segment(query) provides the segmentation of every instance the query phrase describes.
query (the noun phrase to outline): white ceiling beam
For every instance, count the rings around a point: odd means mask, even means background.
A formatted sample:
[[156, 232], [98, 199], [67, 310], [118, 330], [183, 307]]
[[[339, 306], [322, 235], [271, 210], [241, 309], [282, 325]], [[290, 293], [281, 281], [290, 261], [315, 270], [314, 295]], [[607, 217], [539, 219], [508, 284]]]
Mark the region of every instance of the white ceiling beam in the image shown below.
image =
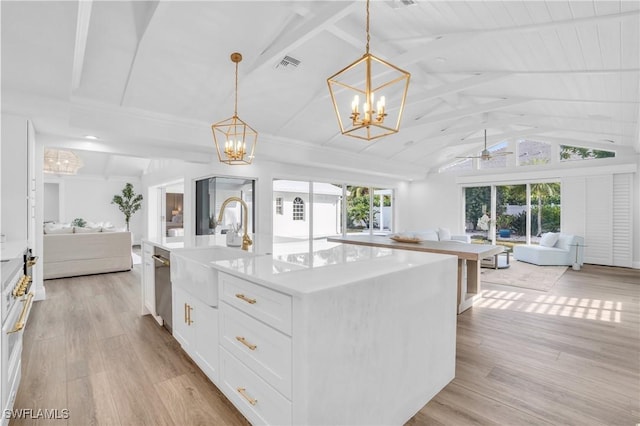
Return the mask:
[[359, 2], [353, 1], [346, 4], [343, 2], [328, 2], [325, 6], [318, 10], [315, 16], [303, 25], [299, 26], [296, 30], [287, 33], [279, 41], [268, 48], [249, 66], [247, 76], [254, 73], [259, 74], [262, 68], [267, 67], [271, 67], [278, 62], [288, 53], [304, 44], [320, 33], [331, 28], [334, 24], [362, 6]]
[[142, 14], [136, 14], [135, 10], [133, 11], [136, 24], [136, 32], [138, 39], [136, 45], [134, 54], [129, 67], [126, 80], [120, 100], [120, 106], [128, 105], [129, 89], [132, 75], [134, 70], [141, 44], [144, 42], [145, 35], [150, 24], [154, 17], [158, 16], [162, 13], [169, 7], [171, 2], [157, 2], [154, 6], [146, 11], [146, 15]]
[[522, 104], [531, 100], [528, 99], [520, 98], [504, 98], [498, 100], [475, 105], [470, 107], [454, 110], [443, 113], [431, 115], [425, 115], [420, 118], [418, 124], [411, 126], [405, 126], [404, 129], [407, 130], [411, 129], [414, 130], [423, 126], [422, 122], [431, 125], [435, 122], [453, 120], [461, 117], [473, 115], [506, 108]]
[[416, 101], [406, 103], [405, 107], [412, 107], [430, 101], [435, 98], [458, 92], [490, 82], [504, 78], [510, 75], [509, 73], [499, 72], [493, 73], [486, 73], [473, 75], [465, 79], [449, 83], [443, 84], [435, 88], [426, 90], [425, 92], [413, 96], [421, 98]]
[[503, 37], [511, 33], [534, 32], [545, 30], [551, 30], [583, 24], [635, 18], [640, 14], [640, 10], [633, 11], [617, 14], [573, 19], [535, 24], [491, 29], [487, 30], [445, 34], [438, 36], [434, 39], [434, 35], [429, 35], [418, 37], [391, 39], [390, 42], [395, 42], [410, 41], [414, 43], [421, 41], [425, 43], [420, 45], [390, 59], [390, 62], [400, 64], [404, 67], [417, 62], [433, 59], [449, 51], [458, 44], [465, 43], [478, 37], [502, 36]]
[[550, 115], [540, 114], [522, 113], [522, 116], [535, 120], [550, 120], [557, 119], [571, 121], [575, 121], [594, 122], [606, 124], [606, 123], [621, 124], [625, 124], [632, 125], [636, 123], [632, 121], [627, 121], [619, 120], [613, 117], [610, 118], [597, 116], [589, 117], [591, 116], [570, 116]]
[[[441, 37], [446, 38], [454, 36], [465, 36], [468, 38], [475, 38], [481, 36], [504, 36], [505, 34], [516, 33], [538, 32], [542, 30], [554, 30], [566, 27], [571, 27], [579, 25], [598, 23], [612, 21], [618, 21], [635, 18], [640, 14], [640, 10], [634, 10], [617, 14], [599, 15], [587, 17], [538, 23], [534, 24], [494, 28], [486, 30], [443, 34]], [[410, 41], [414, 42], [431, 40], [434, 36], [432, 35], [419, 36], [408, 38], [397, 38], [389, 41], [395, 42]], [[408, 57], [410, 52], [406, 52]]]
[[457, 74], [470, 74], [479, 73], [483, 74], [500, 73], [523, 75], [548, 75], [565, 74], [604, 75], [611, 74], [616, 75], [624, 73], [640, 73], [640, 68], [626, 68], [624, 69], [578, 69], [574, 70], [564, 69], [551, 70], [547, 69], [543, 70], [517, 70], [519, 69], [509, 70], [504, 69], [496, 70], [482, 70], [478, 69], [470, 70], [448, 70], [445, 72], [430, 72], [431, 75], [446, 74], [444, 75]]
[[84, 1], [78, 1], [78, 9], [76, 27], [75, 42], [73, 58], [71, 83], [71, 92], [79, 88], [81, 81], [84, 64], [86, 49], [93, 0], [86, 0]]
[[78, 150], [90, 151], [135, 157], [150, 159], [178, 159], [194, 163], [210, 163], [218, 160], [213, 151], [212, 153], [211, 147], [204, 147], [200, 148], [193, 145], [178, 145], [174, 147], [162, 146], [152, 143], [143, 143], [138, 140], [127, 141], [121, 138], [117, 143], [111, 141], [107, 142], [76, 140], [72, 140], [65, 136], [42, 133], [38, 135], [38, 143], [48, 146]]
[[[573, 103], [619, 104], [639, 104], [640, 102], [633, 100], [628, 100], [617, 99], [613, 100], [603, 99], [597, 99], [571, 98], [567, 98], [537, 97], [527, 97], [519, 96], [519, 99], [530, 101], [564, 102]], [[507, 98], [511, 95], [492, 93], [484, 93], [474, 92], [470, 94], [470, 96], [479, 97]]]
[[340, 28], [333, 25], [329, 27], [328, 26], [327, 31], [331, 33], [348, 44], [356, 48], [363, 48], [364, 44], [363, 39], [355, 37]]

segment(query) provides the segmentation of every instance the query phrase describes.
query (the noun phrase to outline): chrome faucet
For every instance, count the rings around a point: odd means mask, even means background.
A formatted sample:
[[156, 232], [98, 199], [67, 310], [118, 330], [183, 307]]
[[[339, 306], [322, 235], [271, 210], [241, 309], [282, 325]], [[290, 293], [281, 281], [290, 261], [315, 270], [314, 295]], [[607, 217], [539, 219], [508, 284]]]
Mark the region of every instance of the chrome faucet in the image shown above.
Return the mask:
[[228, 203], [236, 201], [240, 203], [243, 209], [243, 215], [244, 231], [241, 249], [247, 251], [249, 247], [253, 243], [247, 232], [248, 224], [248, 207], [245, 201], [238, 197], [233, 196], [228, 198], [222, 203], [219, 214], [218, 219], [218, 223], [222, 223], [224, 211]]

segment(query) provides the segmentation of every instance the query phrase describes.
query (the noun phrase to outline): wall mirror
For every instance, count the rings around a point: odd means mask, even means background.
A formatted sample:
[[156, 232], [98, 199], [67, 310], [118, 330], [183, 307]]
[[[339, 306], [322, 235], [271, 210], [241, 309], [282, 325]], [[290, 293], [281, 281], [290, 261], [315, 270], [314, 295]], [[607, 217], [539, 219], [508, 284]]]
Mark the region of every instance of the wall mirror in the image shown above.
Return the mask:
[[247, 232], [250, 234], [255, 233], [255, 205], [254, 201], [255, 179], [228, 177], [211, 177], [196, 181], [196, 235], [224, 234], [235, 226], [244, 229], [243, 216], [241, 203], [237, 202], [231, 203], [225, 208], [224, 216], [221, 223], [217, 223], [218, 216], [221, 206], [226, 199], [233, 196], [241, 198], [248, 205], [248, 227]]

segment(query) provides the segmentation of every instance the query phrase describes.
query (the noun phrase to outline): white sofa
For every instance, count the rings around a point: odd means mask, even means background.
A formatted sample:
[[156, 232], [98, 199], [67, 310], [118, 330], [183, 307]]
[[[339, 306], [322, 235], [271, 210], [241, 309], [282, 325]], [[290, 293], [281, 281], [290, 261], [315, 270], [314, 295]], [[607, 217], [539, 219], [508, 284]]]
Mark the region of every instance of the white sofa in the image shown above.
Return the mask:
[[43, 235], [43, 259], [44, 279], [50, 279], [75, 276], [131, 270], [132, 266], [132, 238], [130, 232], [95, 232], [91, 233], [79, 233], [47, 234]]
[[466, 235], [452, 235], [450, 231], [446, 228], [438, 228], [436, 229], [428, 229], [404, 233], [402, 234], [412, 234], [414, 236], [426, 241], [455, 241], [467, 243], [471, 242], [470, 236]]
[[[513, 255], [517, 260], [529, 263], [543, 266], [552, 265], [563, 265], [572, 266], [577, 261], [578, 265], [583, 265], [583, 255], [584, 239], [580, 236], [558, 233], [553, 245], [544, 244], [545, 240], [554, 239], [554, 236], [549, 237], [549, 233], [544, 235], [539, 245], [516, 245], [513, 249]], [[582, 247], [578, 250], [576, 244]], [[578, 254], [576, 255], [576, 249]]]

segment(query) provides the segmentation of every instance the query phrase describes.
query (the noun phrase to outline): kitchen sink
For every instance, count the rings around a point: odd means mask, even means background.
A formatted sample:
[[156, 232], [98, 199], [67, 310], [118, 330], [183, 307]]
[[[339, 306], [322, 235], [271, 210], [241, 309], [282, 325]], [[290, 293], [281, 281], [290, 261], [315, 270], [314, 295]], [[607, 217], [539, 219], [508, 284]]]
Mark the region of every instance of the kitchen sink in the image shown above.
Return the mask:
[[214, 307], [218, 305], [218, 270], [213, 267], [213, 262], [224, 260], [231, 260], [258, 256], [258, 254], [241, 250], [238, 248], [230, 248], [222, 246], [214, 246], [205, 248], [181, 249], [171, 251], [170, 258], [170, 275], [172, 284], [179, 285], [194, 295], [199, 297], [204, 303]]

